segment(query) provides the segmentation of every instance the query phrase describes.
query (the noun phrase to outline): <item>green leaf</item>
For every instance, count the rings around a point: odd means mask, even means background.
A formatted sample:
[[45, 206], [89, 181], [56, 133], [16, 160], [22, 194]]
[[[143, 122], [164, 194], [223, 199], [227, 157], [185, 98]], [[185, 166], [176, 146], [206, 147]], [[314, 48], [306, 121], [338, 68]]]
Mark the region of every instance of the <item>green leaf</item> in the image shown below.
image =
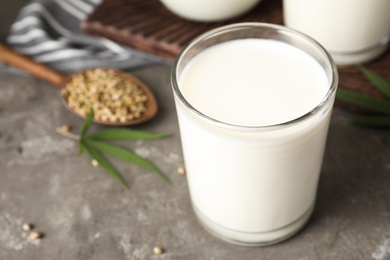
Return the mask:
[[80, 136], [81, 138], [85, 136], [86, 132], [87, 132], [90, 125], [94, 117], [94, 112], [92, 108], [91, 108], [89, 112], [83, 122], [80, 132]]
[[83, 153], [85, 149], [85, 145], [83, 141], [82, 143], [82, 139], [80, 139], [79, 144], [79, 149], [78, 156], [81, 156]]
[[85, 148], [85, 144], [82, 141], [82, 139], [85, 135], [88, 130], [89, 127], [94, 117], [94, 112], [92, 108], [91, 107], [90, 111], [84, 120], [80, 130], [80, 134], [79, 149], [78, 155], [81, 156], [83, 153]]
[[356, 125], [370, 127], [386, 127], [390, 126], [390, 117], [388, 116], [364, 116], [366, 117], [362, 117], [352, 120], [351, 123]]
[[153, 133], [149, 133], [144, 131], [125, 129], [102, 129], [104, 130], [99, 130], [94, 132], [94, 133], [88, 135], [87, 137], [91, 139], [106, 140], [114, 141], [115, 140], [148, 140], [164, 138], [169, 136], [171, 134], [163, 133], [159, 133], [157, 134]]
[[339, 89], [336, 94], [336, 97], [341, 100], [368, 110], [372, 112], [376, 112], [386, 114], [390, 114], [390, 103], [373, 97], [367, 96], [363, 94], [347, 90], [343, 90]]
[[104, 157], [102, 153], [106, 153], [107, 154], [137, 165], [147, 169], [155, 173], [162, 178], [165, 182], [170, 183], [170, 180], [163, 174], [161, 170], [152, 163], [145, 159], [126, 149], [105, 143], [104, 141], [125, 140], [147, 140], [164, 138], [170, 135], [165, 133], [155, 134], [137, 130], [119, 129], [105, 129], [97, 131], [91, 134], [87, 134], [89, 127], [93, 120], [94, 116], [94, 112], [92, 108], [83, 122], [80, 132], [79, 151], [79, 155], [83, 154], [85, 149], [91, 157], [97, 161], [99, 165], [120, 181], [123, 186], [128, 187], [119, 171]]
[[105, 158], [97, 151], [92, 147], [88, 145], [85, 141], [86, 140], [81, 140], [83, 141], [80, 141], [84, 146], [86, 150], [92, 158], [96, 160], [99, 164], [99, 166], [103, 167], [106, 171], [107, 171], [119, 181], [123, 186], [127, 188], [128, 187], [125, 181], [117, 169]]
[[143, 158], [139, 156], [133, 152], [123, 148], [111, 144], [103, 143], [105, 142], [96, 141], [89, 139], [84, 140], [91, 146], [98, 150], [107, 154], [115, 157], [122, 160], [132, 163], [149, 170], [155, 173], [162, 178], [165, 182], [170, 183], [170, 181], [159, 168], [158, 168], [152, 163], [146, 159]]
[[387, 81], [387, 80], [368, 69], [362, 66], [359, 67], [359, 68], [365, 77], [380, 91], [388, 97], [390, 98], [390, 82]]

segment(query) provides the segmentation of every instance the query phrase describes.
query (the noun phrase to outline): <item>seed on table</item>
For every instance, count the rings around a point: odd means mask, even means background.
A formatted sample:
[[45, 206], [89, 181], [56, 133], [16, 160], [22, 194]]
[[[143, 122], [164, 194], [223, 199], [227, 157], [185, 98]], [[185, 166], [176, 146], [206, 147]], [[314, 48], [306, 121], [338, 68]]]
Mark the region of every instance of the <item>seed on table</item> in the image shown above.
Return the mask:
[[153, 251], [154, 251], [155, 254], [159, 255], [164, 253], [164, 250], [160, 247], [154, 247]]
[[69, 132], [71, 129], [72, 128], [68, 125], [62, 125], [60, 128], [61, 130], [65, 132]]
[[99, 162], [96, 160], [92, 160], [92, 162], [91, 162], [94, 167], [98, 167], [99, 166]]
[[177, 171], [180, 175], [184, 175], [186, 173], [185, 168], [181, 167], [180, 166], [177, 170]]
[[40, 239], [42, 236], [42, 234], [38, 232], [34, 231], [35, 232], [31, 232], [29, 236], [30, 238], [31, 239], [35, 239], [33, 240], [37, 239]]
[[27, 223], [25, 223], [22, 225], [22, 229], [25, 231], [30, 231], [32, 229], [32, 225]]

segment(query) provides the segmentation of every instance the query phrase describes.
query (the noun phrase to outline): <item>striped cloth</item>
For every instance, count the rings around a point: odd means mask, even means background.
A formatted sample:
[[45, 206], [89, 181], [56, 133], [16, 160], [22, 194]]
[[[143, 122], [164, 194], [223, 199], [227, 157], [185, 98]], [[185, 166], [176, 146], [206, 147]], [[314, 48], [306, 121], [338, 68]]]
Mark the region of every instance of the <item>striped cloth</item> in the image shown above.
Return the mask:
[[80, 28], [80, 23], [93, 11], [95, 6], [99, 4], [102, 0], [33, 0], [26, 5], [20, 12], [11, 28], [7, 41], [8, 45], [19, 53], [23, 54], [60, 72], [67, 73], [94, 67], [107, 67], [125, 69], [132, 69], [158, 63], [170, 63], [161, 58], [137, 51], [133, 49], [123, 46], [104, 38], [91, 36], [84, 33]]

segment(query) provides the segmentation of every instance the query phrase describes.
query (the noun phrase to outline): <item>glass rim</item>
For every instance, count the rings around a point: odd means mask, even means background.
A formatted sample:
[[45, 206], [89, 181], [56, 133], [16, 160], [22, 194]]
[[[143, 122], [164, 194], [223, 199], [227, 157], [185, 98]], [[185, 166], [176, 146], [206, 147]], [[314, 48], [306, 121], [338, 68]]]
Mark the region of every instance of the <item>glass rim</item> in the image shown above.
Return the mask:
[[[280, 128], [295, 124], [309, 118], [314, 115], [330, 102], [336, 91], [339, 79], [338, 74], [337, 67], [332, 57], [326, 49], [319, 43], [316, 40], [309, 36], [296, 30], [280, 25], [268, 23], [250, 22], [245, 22], [241, 23], [236, 23], [223, 26], [210, 30], [198, 36], [188, 43], [180, 52], [174, 62], [171, 72], [171, 82], [174, 93], [180, 102], [191, 112], [200, 118], [220, 127], [236, 130], [241, 130], [245, 129], [254, 131], [259, 130], [269, 130], [277, 128]], [[178, 75], [177, 71], [184, 55], [195, 45], [204, 39], [208, 38], [213, 35], [234, 29], [241, 28], [265, 28], [288, 32], [295, 37], [303, 39], [309, 44], [310, 44], [323, 54], [325, 60], [331, 71], [331, 77], [329, 81], [330, 86], [328, 91], [321, 101], [312, 109], [306, 113], [294, 119], [275, 124], [265, 125], [241, 125], [228, 123], [214, 118], [201, 112], [189, 103], [182, 93], [179, 86], [177, 77]]]

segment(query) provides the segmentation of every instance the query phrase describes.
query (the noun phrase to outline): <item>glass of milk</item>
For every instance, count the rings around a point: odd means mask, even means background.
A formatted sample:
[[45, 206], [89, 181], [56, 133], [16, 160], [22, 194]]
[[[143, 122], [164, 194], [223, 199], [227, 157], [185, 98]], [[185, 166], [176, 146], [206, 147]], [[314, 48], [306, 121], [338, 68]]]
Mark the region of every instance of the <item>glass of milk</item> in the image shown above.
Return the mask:
[[282, 26], [258, 23], [240, 23], [218, 28], [197, 37], [180, 53], [173, 67], [171, 77], [179, 124], [190, 195], [194, 211], [205, 228], [219, 238], [239, 245], [254, 246], [272, 244], [286, 239], [299, 231], [308, 220], [313, 210], [331, 113], [338, 81], [337, 70], [329, 54], [314, 40], [300, 33]]
[[371, 61], [385, 52], [389, 44], [390, 30], [390, 0], [316, 0], [283, 0], [283, 4], [284, 22], [286, 26], [300, 31], [309, 35], [319, 41], [332, 55], [337, 65], [349, 65], [363, 63]]

